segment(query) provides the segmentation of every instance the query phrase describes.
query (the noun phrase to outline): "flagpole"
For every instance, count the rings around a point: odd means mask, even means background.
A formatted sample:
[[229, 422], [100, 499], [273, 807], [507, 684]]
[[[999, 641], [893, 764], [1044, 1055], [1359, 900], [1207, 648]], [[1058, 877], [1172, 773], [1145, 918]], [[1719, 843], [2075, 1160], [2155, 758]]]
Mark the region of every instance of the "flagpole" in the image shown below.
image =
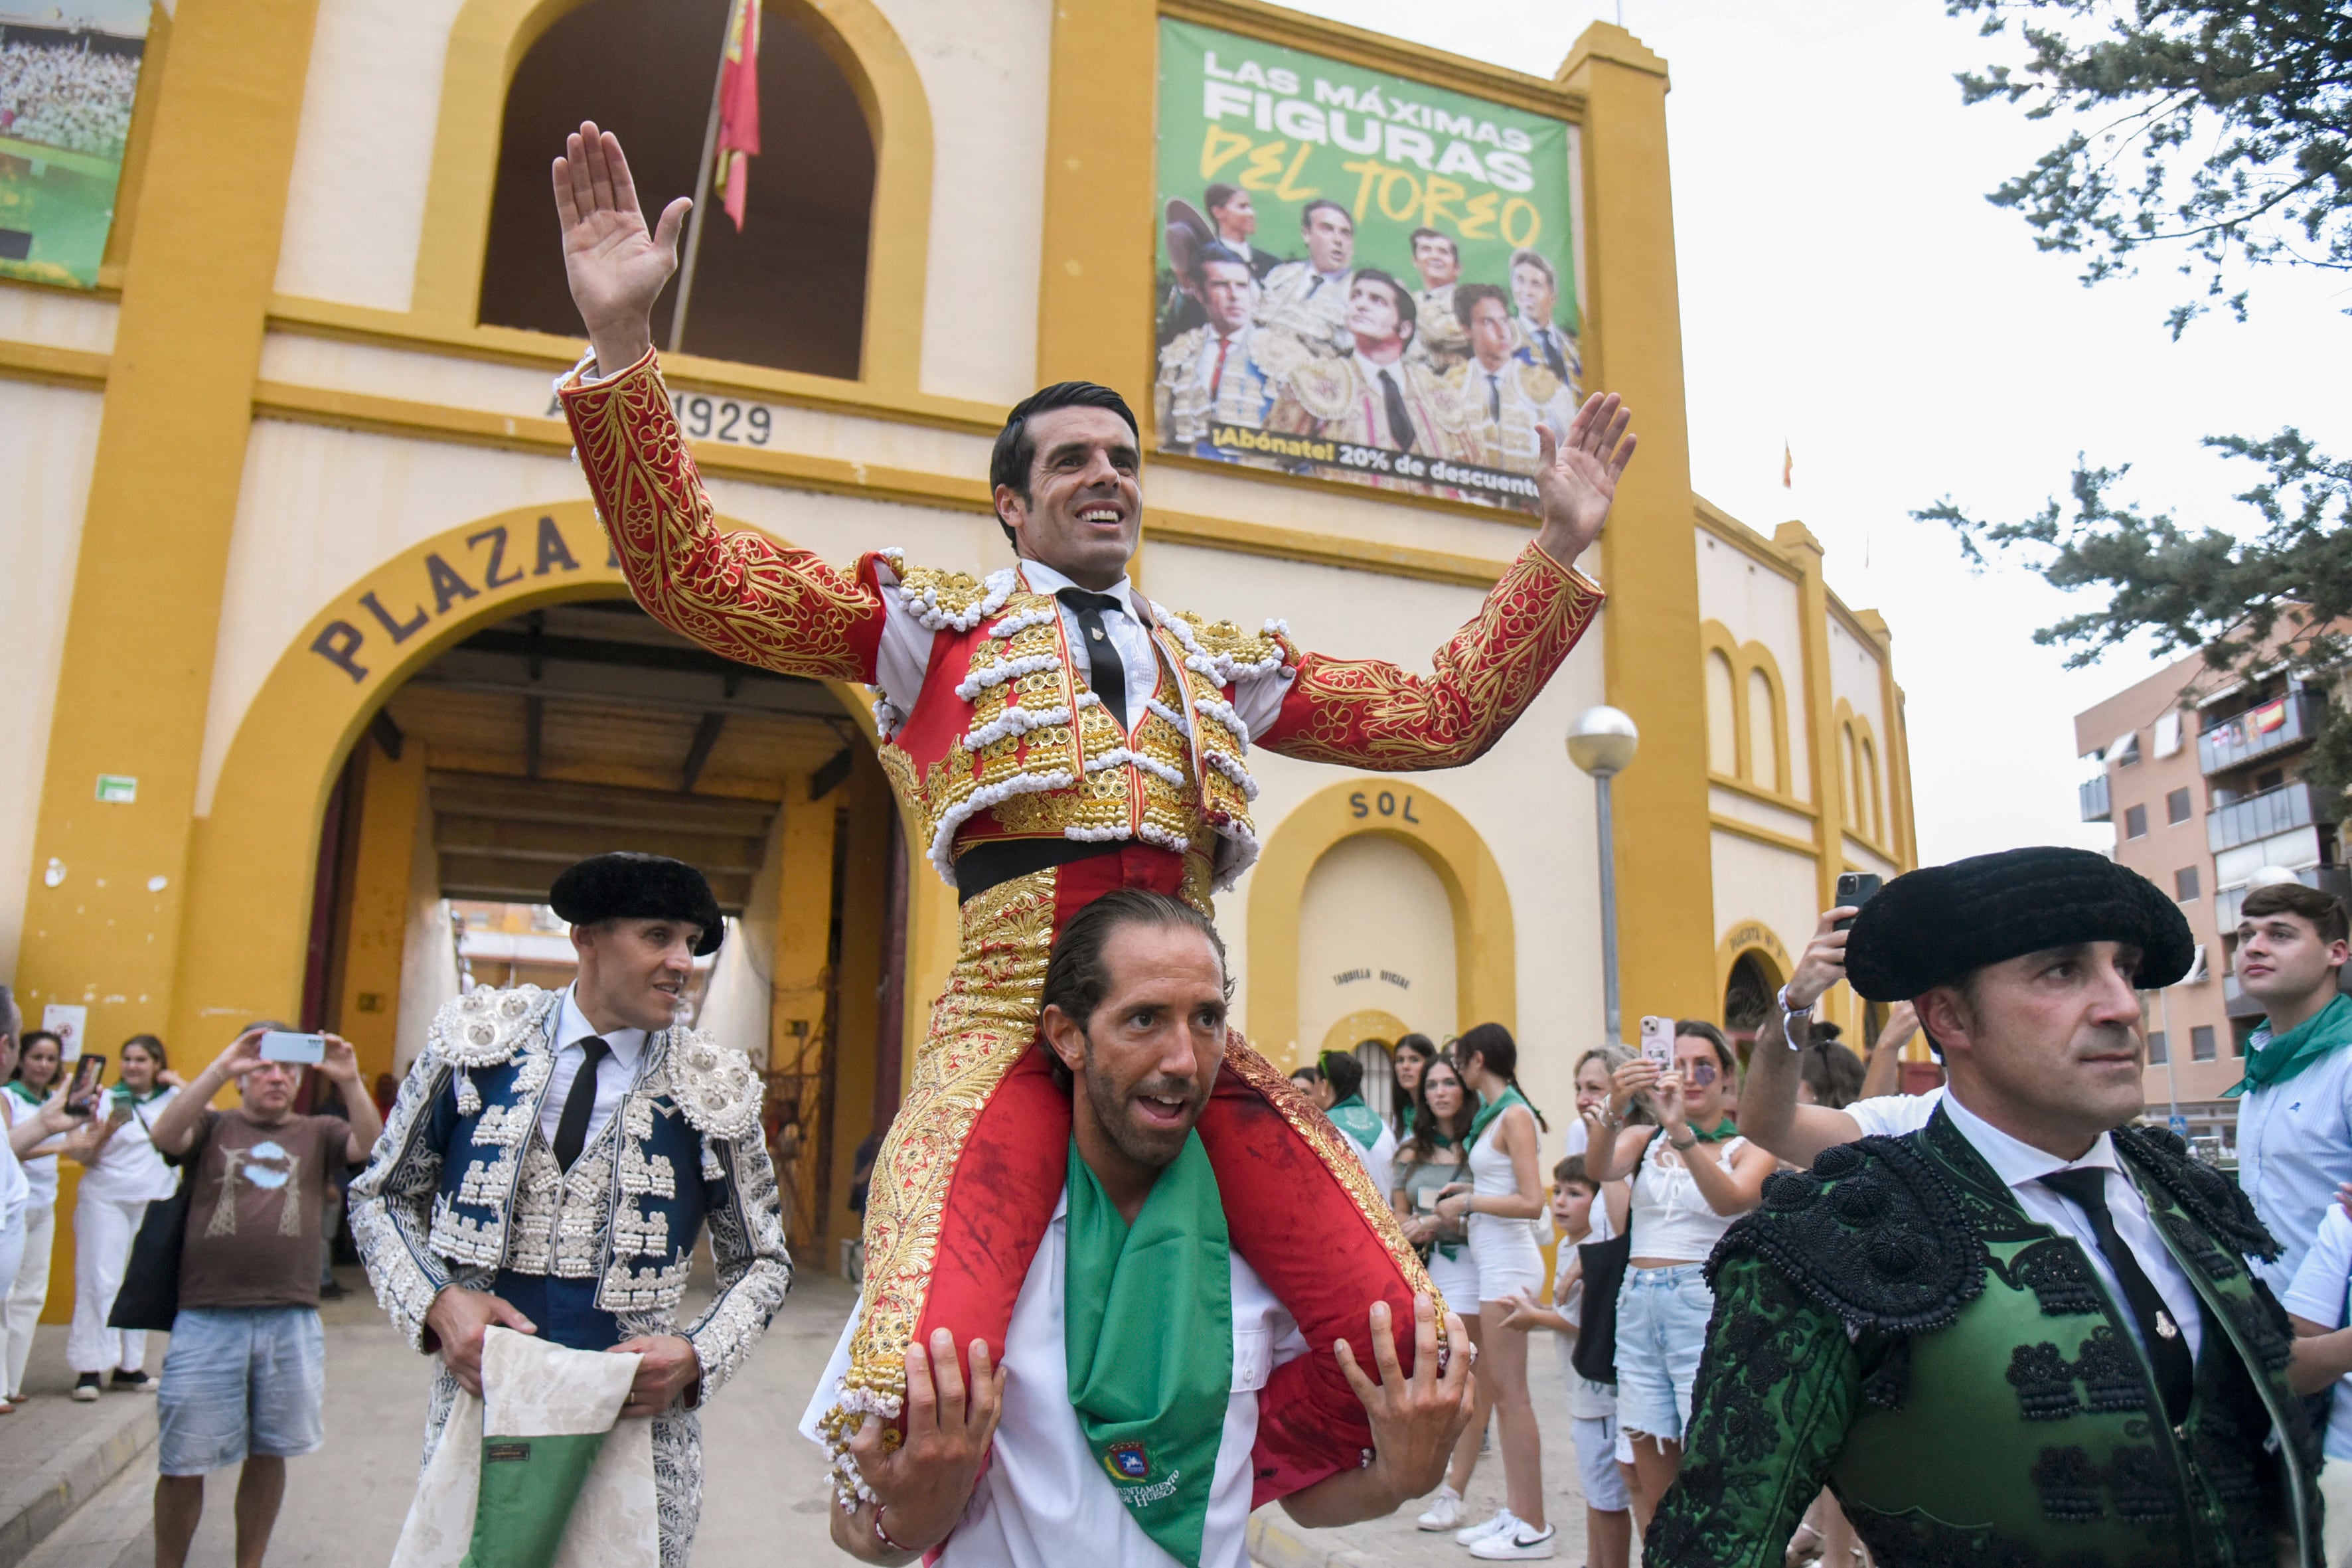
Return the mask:
[[698, 169], [696, 194], [691, 214], [667, 353], [680, 353], [698, 259], [699, 245], [709, 204], [709, 198], [721, 115], [729, 47], [732, 37], [737, 0], [730, 0], [720, 39], [719, 61], [709, 108]]

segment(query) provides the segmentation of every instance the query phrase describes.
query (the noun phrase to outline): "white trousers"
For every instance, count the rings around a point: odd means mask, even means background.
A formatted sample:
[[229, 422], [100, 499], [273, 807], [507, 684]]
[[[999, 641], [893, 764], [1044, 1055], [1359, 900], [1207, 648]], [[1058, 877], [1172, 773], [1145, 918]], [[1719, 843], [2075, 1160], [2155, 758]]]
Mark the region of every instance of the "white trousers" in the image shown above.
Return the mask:
[[[2330, 1457], [2324, 1461], [2318, 1482], [2325, 1505], [2324, 1548], [2326, 1568], [2343, 1568], [2344, 1564], [2352, 1563], [2352, 1460]], [[2339, 1390], [2337, 1397], [2346, 1397], [2346, 1392]]]
[[144, 1331], [110, 1330], [105, 1325], [126, 1269], [130, 1251], [147, 1205], [146, 1200], [129, 1201], [79, 1195], [74, 1218], [76, 1240], [76, 1302], [66, 1350], [69, 1367], [78, 1374], [143, 1368], [146, 1346]]
[[5, 1394], [12, 1395], [20, 1393], [39, 1317], [46, 1304], [55, 1232], [55, 1204], [30, 1203], [26, 1205], [24, 1250], [13, 1285], [0, 1307], [0, 1333], [5, 1335]]

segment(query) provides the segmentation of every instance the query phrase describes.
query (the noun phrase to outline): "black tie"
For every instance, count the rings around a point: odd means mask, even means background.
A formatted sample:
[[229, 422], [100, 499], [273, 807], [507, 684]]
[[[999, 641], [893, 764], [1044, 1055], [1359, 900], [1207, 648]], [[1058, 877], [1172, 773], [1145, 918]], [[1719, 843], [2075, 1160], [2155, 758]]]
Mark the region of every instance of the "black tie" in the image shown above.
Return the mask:
[[1489, 402], [1490, 418], [1499, 424], [1500, 411], [1499, 384], [1499, 374], [1486, 372], [1489, 384]]
[[2124, 1244], [2115, 1227], [2105, 1194], [2105, 1172], [2096, 1167], [2056, 1172], [2040, 1178], [2041, 1183], [2072, 1200], [2084, 1211], [2137, 1321], [2169, 1423], [2178, 1426], [2186, 1415], [2193, 1391], [2194, 1374], [2192, 1360], [2181, 1330], [2174, 1323], [2158, 1293], [2130, 1248]]
[[1415, 441], [1413, 430], [1402, 394], [1390, 372], [1383, 370], [1379, 374], [1390, 432], [1397, 450], [1407, 451], [1413, 449]]
[[1124, 610], [1118, 599], [1073, 587], [1060, 590], [1056, 596], [1075, 613], [1083, 635], [1089, 672], [1089, 684], [1123, 731], [1128, 729], [1126, 676], [1122, 662], [1103, 622], [1103, 612]]
[[1538, 339], [1549, 369], [1563, 384], [1569, 382], [1570, 376], [1564, 358], [1558, 345], [1556, 331], [1546, 327], [1538, 333]]
[[554, 1140], [554, 1152], [560, 1166], [567, 1172], [583, 1150], [588, 1127], [596, 1099], [599, 1065], [611, 1049], [607, 1042], [599, 1037], [590, 1036], [577, 1041], [585, 1057], [568, 1091]]

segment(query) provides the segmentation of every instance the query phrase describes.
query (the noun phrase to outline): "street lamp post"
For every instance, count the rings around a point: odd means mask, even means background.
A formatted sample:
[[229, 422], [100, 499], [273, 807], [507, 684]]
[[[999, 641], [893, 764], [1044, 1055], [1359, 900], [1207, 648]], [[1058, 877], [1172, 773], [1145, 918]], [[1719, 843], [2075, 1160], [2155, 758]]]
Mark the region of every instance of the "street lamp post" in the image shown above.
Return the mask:
[[1632, 763], [1638, 747], [1638, 730], [1630, 714], [1602, 704], [1584, 710], [1572, 724], [1566, 742], [1571, 762], [1595, 780], [1600, 865], [1606, 1039], [1612, 1044], [1622, 1043], [1618, 955], [1616, 881], [1612, 802], [1612, 778]]

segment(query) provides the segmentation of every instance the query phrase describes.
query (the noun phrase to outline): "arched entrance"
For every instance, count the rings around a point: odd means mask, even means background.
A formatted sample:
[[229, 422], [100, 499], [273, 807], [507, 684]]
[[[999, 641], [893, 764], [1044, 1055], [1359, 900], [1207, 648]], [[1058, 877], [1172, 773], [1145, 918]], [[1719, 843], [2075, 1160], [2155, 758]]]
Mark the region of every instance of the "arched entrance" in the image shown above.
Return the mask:
[[[1492, 1020], [1517, 1030], [1516, 927], [1500, 867], [1474, 826], [1423, 783], [1349, 779], [1313, 794], [1282, 818], [1250, 876], [1245, 1024], [1255, 1041], [1275, 1060], [1309, 1061], [1328, 1033], [1338, 1048], [1352, 1048], [1361, 1038], [1395, 1038], [1376, 1029], [1347, 1038], [1349, 1015], [1376, 1010], [1395, 1025], [1413, 1019], [1422, 1031], [1442, 1039], [1471, 1022]], [[1325, 938], [1347, 939], [1366, 923], [1349, 905], [1356, 898], [1412, 912], [1420, 933], [1408, 966], [1388, 966], [1399, 979], [1451, 971], [1434, 989], [1452, 994], [1451, 1014], [1433, 1026], [1395, 1003], [1413, 991], [1380, 979], [1380, 964], [1346, 961], [1342, 949], [1310, 945]], [[1374, 971], [1367, 981], [1337, 981], [1359, 967]], [[1367, 992], [1362, 1002], [1339, 999], [1352, 987]], [[1396, 895], [1400, 874], [1418, 893]], [[1433, 970], [1431, 948], [1449, 950]]]
[[1758, 1034], [1767, 1021], [1780, 990], [1794, 970], [1793, 959], [1776, 931], [1759, 921], [1745, 921], [1728, 931], [1718, 948], [1717, 958], [1722, 1020], [1726, 1035], [1744, 1060]]
[[494, 515], [429, 540], [356, 582], [289, 647], [247, 711], [221, 769], [192, 869], [181, 1034], [206, 1040], [215, 1014], [291, 1014], [353, 1038], [368, 1078], [404, 1066], [467, 966], [485, 982], [568, 980], [569, 942], [538, 904], [553, 872], [581, 855], [624, 847], [672, 854], [705, 868], [731, 921], [730, 939], [699, 988], [703, 1020], [767, 1068], [770, 1125], [793, 1157], [793, 1239], [806, 1248], [845, 1232], [848, 1159], [859, 1142], [895, 1110], [898, 1092], [910, 893], [902, 834], [854, 689], [754, 671], [709, 656], [656, 625], [629, 601], [585, 502]]

